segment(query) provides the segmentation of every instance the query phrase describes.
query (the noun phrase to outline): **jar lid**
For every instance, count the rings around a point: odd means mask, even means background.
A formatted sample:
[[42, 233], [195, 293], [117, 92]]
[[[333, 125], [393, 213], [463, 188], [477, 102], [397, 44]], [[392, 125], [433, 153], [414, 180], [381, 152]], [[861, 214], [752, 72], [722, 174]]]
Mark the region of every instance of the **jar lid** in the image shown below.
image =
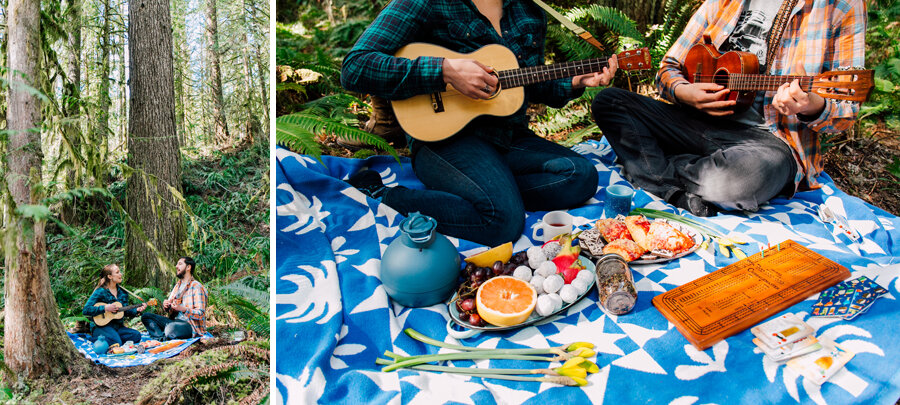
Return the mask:
[[421, 214], [418, 212], [413, 212], [405, 219], [400, 224], [400, 230], [409, 236], [412, 241], [418, 243], [423, 243], [432, 239], [435, 229], [437, 225], [437, 221], [431, 217]]

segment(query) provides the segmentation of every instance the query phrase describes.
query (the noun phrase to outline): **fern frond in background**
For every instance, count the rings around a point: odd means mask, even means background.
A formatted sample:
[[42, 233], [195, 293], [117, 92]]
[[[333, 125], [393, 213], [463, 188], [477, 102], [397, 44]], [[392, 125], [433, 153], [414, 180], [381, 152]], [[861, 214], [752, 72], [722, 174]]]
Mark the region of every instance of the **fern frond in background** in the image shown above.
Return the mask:
[[399, 161], [399, 156], [394, 148], [382, 138], [350, 125], [354, 121], [359, 122], [354, 118], [348, 117], [350, 104], [357, 103], [362, 104], [357, 98], [345, 93], [340, 93], [323, 97], [300, 106], [301, 111], [291, 114], [281, 116], [276, 119], [276, 142], [296, 152], [309, 155], [321, 161], [321, 147], [317, 141], [318, 137], [324, 135], [332, 135], [358, 141], [389, 153]]

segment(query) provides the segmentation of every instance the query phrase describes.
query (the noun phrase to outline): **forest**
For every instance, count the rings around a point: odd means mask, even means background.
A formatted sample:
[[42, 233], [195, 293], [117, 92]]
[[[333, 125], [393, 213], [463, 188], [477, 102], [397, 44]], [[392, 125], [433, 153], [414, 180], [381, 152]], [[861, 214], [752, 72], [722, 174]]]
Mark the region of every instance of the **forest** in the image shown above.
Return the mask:
[[[269, 396], [269, 39], [269, 2], [258, 0], [66, 0], [62, 1], [2, 0], [0, 4], [0, 157], [0, 206], [4, 299], [0, 303], [3, 338], [0, 402], [53, 403], [259, 403]], [[194, 258], [193, 276], [208, 292], [204, 321], [209, 335], [174, 357], [139, 366], [114, 368], [93, 363], [77, 351], [69, 332], [84, 332], [89, 320], [82, 312], [106, 265], [117, 264], [124, 278], [119, 285], [144, 301], [165, 301], [176, 280], [176, 264], [182, 256]], [[125, 320], [125, 327], [145, 330], [139, 317]], [[144, 312], [163, 313], [161, 304]]]
[[[408, 155], [403, 138], [387, 143], [391, 138], [374, 136], [363, 128], [378, 128], [377, 117], [373, 117], [373, 100], [366, 95], [344, 91], [339, 84], [341, 61], [363, 31], [388, 1], [355, 2], [342, 0], [278, 0], [276, 20], [276, 139], [281, 146], [313, 156], [328, 155], [363, 158], [376, 154]], [[868, 12], [866, 67], [875, 71], [875, 88], [867, 102], [862, 105], [857, 123], [852, 130], [822, 140], [826, 171], [844, 191], [892, 213], [900, 214], [900, 82], [900, 46], [895, 39], [900, 35], [900, 3], [895, 0], [866, 0]], [[612, 0], [552, 0], [546, 2], [597, 38], [605, 49], [601, 52], [550, 18], [545, 53], [548, 63], [599, 57], [631, 47], [648, 47], [656, 64], [680, 33], [702, 0], [646, 0], [634, 1]], [[534, 104], [529, 110], [532, 130], [569, 147], [587, 139], [599, 139], [602, 135], [592, 121], [589, 111], [590, 102], [599, 89], [592, 89], [560, 110]], [[620, 70], [614, 85], [653, 97], [655, 69], [627, 73]], [[369, 145], [362, 148], [346, 148], [338, 138], [349, 138]]]

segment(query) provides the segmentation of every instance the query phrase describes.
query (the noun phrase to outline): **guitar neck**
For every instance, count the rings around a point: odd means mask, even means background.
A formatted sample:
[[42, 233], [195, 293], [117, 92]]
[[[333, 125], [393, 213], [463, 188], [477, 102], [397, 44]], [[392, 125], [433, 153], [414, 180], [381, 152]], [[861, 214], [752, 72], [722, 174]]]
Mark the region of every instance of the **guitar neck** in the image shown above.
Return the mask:
[[553, 80], [601, 71], [608, 65], [607, 58], [596, 58], [579, 61], [566, 62], [548, 65], [537, 66], [514, 69], [499, 71], [498, 74], [501, 88], [510, 88], [524, 86], [540, 82]]
[[[791, 82], [795, 80], [799, 80], [799, 87], [805, 92], [812, 92], [815, 76], [785, 75], [742, 74], [729, 74], [727, 84], [724, 86], [733, 91], [776, 91], [782, 84]], [[718, 79], [712, 80], [705, 78], [701, 82], [719, 82]]]

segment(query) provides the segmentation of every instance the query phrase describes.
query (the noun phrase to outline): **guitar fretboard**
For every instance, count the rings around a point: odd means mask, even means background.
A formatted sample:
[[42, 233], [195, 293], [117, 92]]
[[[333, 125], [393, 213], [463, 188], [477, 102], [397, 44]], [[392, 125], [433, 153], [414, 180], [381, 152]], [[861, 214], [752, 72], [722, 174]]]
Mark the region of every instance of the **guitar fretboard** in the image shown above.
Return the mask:
[[501, 88], [510, 88], [524, 86], [540, 82], [576, 76], [590, 73], [599, 72], [608, 65], [607, 58], [597, 58], [578, 61], [565, 62], [561, 63], [500, 71], [497, 72]]
[[717, 83], [722, 85], [733, 91], [776, 91], [782, 84], [791, 82], [794, 80], [799, 80], [799, 87], [805, 92], [812, 92], [815, 76], [785, 75], [740, 74], [728, 74], [727, 83], [722, 83], [723, 76], [697, 75], [695, 77], [695, 82]]

